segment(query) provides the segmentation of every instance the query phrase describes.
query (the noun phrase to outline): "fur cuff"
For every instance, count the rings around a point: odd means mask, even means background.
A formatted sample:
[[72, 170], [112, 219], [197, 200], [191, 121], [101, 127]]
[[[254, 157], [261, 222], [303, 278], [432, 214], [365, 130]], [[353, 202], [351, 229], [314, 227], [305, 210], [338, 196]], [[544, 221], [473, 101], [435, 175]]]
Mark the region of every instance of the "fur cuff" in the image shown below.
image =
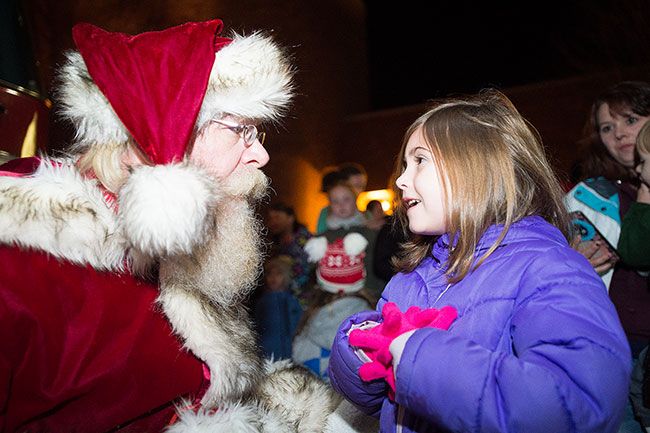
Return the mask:
[[292, 431], [291, 427], [282, 421], [278, 415], [270, 412], [255, 404], [232, 403], [221, 406], [215, 411], [200, 410], [196, 413], [191, 410], [182, 410], [178, 412], [179, 417], [177, 422], [165, 430], [166, 433], [209, 433], [218, 432], [241, 433], [286, 433]]
[[153, 257], [183, 253], [190, 253], [196, 245], [204, 241], [206, 232], [211, 222], [209, 217], [214, 206], [221, 196], [215, 189], [214, 180], [197, 167], [187, 163], [151, 166], [141, 166], [135, 169], [119, 193], [119, 219], [124, 235], [135, 250]]

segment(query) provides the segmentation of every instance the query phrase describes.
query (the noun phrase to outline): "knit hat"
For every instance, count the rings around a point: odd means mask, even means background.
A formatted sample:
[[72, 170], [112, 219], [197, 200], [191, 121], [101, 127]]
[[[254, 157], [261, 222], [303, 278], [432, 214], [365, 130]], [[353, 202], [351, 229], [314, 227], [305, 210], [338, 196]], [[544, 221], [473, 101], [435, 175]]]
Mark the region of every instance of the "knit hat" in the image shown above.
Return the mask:
[[368, 242], [360, 233], [349, 233], [343, 238], [338, 238], [329, 244], [325, 236], [311, 238], [305, 245], [305, 249], [311, 262], [318, 262], [316, 274], [320, 286], [323, 290], [333, 293], [355, 293], [364, 287], [366, 275], [364, 262], [366, 249]]
[[192, 22], [160, 31], [143, 33], [135, 36], [109, 32], [90, 24], [82, 23], [73, 27], [73, 38], [78, 49], [67, 54], [67, 62], [59, 71], [57, 95], [62, 107], [61, 114], [72, 121], [76, 129], [76, 149], [82, 149], [134, 142], [153, 165], [136, 168], [120, 192], [119, 207], [126, 236], [132, 247], [153, 255], [188, 252], [203, 238], [206, 218], [215, 199], [215, 183], [199, 170], [182, 163], [196, 131], [211, 119], [229, 115], [246, 119], [277, 121], [287, 107], [292, 96], [292, 71], [287, 58], [270, 38], [259, 33], [229, 38], [219, 36], [223, 26], [220, 19], [203, 22]]

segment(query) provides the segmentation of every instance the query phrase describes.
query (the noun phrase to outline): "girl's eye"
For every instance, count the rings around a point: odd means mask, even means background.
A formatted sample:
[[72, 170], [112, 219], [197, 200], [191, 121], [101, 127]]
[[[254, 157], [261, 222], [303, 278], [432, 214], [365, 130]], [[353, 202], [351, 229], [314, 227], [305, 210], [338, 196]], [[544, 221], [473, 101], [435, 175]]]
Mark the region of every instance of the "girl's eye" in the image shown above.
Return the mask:
[[636, 123], [638, 120], [638, 118], [633, 116], [628, 116], [627, 119], [627, 123], [631, 125]]
[[611, 126], [603, 126], [602, 128], [601, 126], [600, 132], [603, 133], [607, 133], [611, 131]]

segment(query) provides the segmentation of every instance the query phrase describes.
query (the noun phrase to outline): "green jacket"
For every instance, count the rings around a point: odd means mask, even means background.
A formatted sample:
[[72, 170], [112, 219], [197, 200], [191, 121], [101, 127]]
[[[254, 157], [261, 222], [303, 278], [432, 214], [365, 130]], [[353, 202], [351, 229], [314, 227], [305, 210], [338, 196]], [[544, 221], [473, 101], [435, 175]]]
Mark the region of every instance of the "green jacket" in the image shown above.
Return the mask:
[[618, 248], [617, 248], [623, 262], [635, 268], [650, 269], [650, 204], [634, 202], [625, 216], [622, 222]]

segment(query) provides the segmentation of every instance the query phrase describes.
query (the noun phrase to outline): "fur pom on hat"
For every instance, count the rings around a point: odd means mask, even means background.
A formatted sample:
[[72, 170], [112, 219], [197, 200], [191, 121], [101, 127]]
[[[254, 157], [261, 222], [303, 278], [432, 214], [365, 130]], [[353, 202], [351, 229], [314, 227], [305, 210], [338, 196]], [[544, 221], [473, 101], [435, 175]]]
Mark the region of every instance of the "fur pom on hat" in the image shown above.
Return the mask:
[[343, 238], [339, 238], [329, 244], [325, 236], [311, 238], [305, 245], [305, 249], [311, 262], [319, 262], [316, 274], [320, 286], [323, 290], [333, 293], [354, 293], [364, 287], [366, 275], [365, 268], [365, 250], [368, 244], [367, 239], [359, 233], [353, 232], [348, 234]]
[[123, 233], [130, 245], [137, 250], [149, 256], [156, 257], [163, 255], [191, 252], [196, 245], [204, 241], [205, 231], [209, 226], [209, 214], [214, 205], [221, 197], [220, 191], [216, 189], [214, 181], [196, 167], [188, 164], [168, 164], [170, 165], [142, 166], [135, 169], [122, 189], [119, 198], [119, 219]]

